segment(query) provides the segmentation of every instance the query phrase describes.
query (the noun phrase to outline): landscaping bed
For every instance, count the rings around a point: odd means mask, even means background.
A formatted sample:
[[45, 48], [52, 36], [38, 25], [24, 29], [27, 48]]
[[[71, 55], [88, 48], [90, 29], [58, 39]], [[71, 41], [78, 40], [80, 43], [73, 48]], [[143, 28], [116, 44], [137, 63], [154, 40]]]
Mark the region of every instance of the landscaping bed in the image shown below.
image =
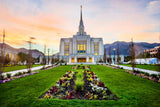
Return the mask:
[[3, 74], [2, 76], [2, 80], [0, 80], [0, 85], [2, 83], [6, 83], [6, 82], [14, 80], [20, 78], [24, 77], [35, 74], [40, 73], [38, 71], [35, 71], [31, 72], [19, 72], [14, 75], [15, 76], [11, 76], [11, 74], [7, 73], [6, 75], [7, 77], [5, 79]]
[[133, 71], [126, 71], [126, 70], [123, 72], [129, 73], [133, 75], [138, 76], [142, 78], [144, 78], [155, 82], [160, 83], [160, 75], [152, 74], [150, 75], [149, 73], [137, 71], [131, 72]]
[[40, 98], [41, 99], [59, 98], [60, 99], [82, 99], [93, 100], [91, 99], [98, 100], [118, 100], [118, 99], [104, 84], [97, 76], [93, 71], [90, 71], [90, 67], [88, 66], [80, 65], [76, 65], [72, 67], [73, 71], [70, 71], [66, 72], [66, 74], [56, 82], [56, 85], [52, 86], [48, 91], [43, 94]]

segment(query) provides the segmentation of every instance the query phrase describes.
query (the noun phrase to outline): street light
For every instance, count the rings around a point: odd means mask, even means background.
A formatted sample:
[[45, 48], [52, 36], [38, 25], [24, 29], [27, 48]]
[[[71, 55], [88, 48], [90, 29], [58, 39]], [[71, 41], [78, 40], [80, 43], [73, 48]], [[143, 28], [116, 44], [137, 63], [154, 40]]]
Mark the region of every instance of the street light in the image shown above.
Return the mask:
[[115, 48], [113, 49], [114, 53], [114, 65], [115, 63], [115, 51], [116, 49]]

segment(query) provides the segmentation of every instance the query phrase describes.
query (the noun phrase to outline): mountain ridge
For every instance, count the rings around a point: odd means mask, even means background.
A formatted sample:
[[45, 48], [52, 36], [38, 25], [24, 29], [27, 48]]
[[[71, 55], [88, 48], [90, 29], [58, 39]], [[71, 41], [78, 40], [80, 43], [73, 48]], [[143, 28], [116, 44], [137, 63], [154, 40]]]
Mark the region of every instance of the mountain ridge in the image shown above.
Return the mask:
[[[109, 55], [108, 51], [109, 53], [109, 47], [111, 47], [111, 54], [114, 55], [114, 53], [113, 48], [117, 49], [117, 45], [119, 44], [119, 51], [120, 55], [123, 55], [128, 56], [129, 54], [129, 46], [131, 42], [120, 41], [116, 41], [110, 44], [104, 44], [104, 48], [106, 48], [106, 52], [108, 56]], [[134, 42], [136, 50], [136, 55], [137, 55], [142, 52], [143, 52], [144, 49], [149, 49], [153, 48], [157, 46], [160, 46], [160, 43], [155, 43], [141, 42]], [[117, 52], [116, 50], [115, 54]]]

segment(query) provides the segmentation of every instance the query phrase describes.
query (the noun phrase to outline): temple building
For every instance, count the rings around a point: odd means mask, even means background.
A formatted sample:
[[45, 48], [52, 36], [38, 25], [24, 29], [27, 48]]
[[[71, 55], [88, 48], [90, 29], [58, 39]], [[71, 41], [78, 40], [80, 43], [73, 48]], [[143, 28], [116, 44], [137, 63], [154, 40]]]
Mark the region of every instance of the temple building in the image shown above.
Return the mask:
[[98, 61], [103, 60], [104, 48], [103, 43], [103, 39], [101, 38], [93, 38], [85, 32], [85, 30], [82, 17], [82, 5], [81, 8], [80, 17], [79, 30], [75, 36], [74, 34], [72, 38], [61, 38], [60, 43], [60, 60], [64, 60], [62, 61], [69, 63], [67, 64], [82, 63], [90, 63], [94, 64]]

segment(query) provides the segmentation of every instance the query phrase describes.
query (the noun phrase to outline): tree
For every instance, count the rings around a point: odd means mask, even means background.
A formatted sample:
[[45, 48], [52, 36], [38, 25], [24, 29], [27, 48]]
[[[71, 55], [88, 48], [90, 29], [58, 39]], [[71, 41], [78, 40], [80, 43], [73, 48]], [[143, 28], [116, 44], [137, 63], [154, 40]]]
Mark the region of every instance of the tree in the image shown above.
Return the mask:
[[135, 66], [136, 68], [135, 57], [135, 49], [133, 41], [133, 38], [131, 41], [129, 55], [130, 53], [130, 57], [132, 69], [133, 73], [134, 71]]
[[27, 61], [28, 57], [28, 54], [21, 52], [19, 52], [18, 55], [19, 62], [20, 60], [23, 64], [24, 66], [24, 62]]
[[9, 54], [7, 53], [6, 57], [3, 58], [5, 58], [4, 63], [4, 65], [9, 64], [11, 60], [9, 57]]
[[117, 44], [117, 60], [118, 64], [120, 64], [120, 60], [119, 53], [120, 55], [119, 50], [119, 44]]
[[104, 46], [104, 52], [103, 61], [106, 65], [106, 48]]
[[111, 58], [111, 47], [109, 47], [109, 64], [111, 64], [112, 63]]
[[52, 67], [55, 62], [54, 56], [54, 54], [52, 57], [51, 64], [52, 62]]

